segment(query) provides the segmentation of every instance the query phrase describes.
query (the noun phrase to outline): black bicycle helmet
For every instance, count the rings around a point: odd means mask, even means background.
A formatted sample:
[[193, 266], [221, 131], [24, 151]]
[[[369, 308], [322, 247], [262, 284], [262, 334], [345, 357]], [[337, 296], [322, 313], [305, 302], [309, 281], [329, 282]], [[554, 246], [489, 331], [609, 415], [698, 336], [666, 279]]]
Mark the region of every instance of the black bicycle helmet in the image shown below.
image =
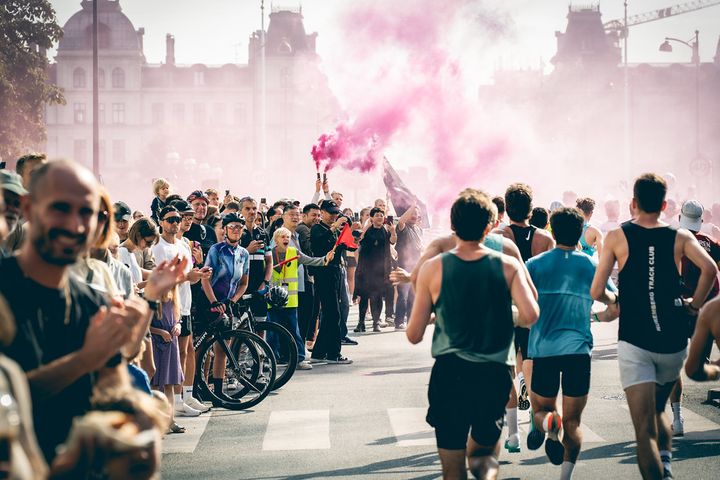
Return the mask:
[[272, 308], [283, 308], [289, 302], [289, 297], [287, 289], [283, 287], [276, 285], [272, 285], [269, 289], [265, 296], [268, 303]]
[[243, 225], [244, 226], [246, 222], [245, 221], [242, 217], [237, 214], [237, 213], [232, 212], [227, 214], [222, 217], [222, 226], [224, 227], [231, 223], [239, 223]]

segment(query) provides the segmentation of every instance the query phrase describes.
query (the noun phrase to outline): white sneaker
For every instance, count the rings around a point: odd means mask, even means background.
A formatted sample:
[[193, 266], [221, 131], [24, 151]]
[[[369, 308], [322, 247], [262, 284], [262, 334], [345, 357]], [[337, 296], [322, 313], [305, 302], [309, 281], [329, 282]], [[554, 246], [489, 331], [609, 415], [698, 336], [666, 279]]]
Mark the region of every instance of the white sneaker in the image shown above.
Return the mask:
[[672, 429], [674, 438], [675, 437], [684, 436], [684, 419], [682, 416], [675, 418], [672, 424]]
[[204, 404], [195, 398], [194, 397], [190, 397], [186, 399], [185, 398], [184, 403], [188, 406], [203, 413], [204, 413], [210, 410], [210, 407]]
[[201, 411], [197, 410], [190, 406], [186, 403], [181, 401], [182, 402], [175, 402], [174, 407], [174, 412], [176, 416], [187, 417], [196, 417], [200, 415]]
[[309, 361], [305, 360], [307, 361], [302, 361], [297, 363], [296, 369], [299, 370], [309, 370], [314, 369], [312, 365]]

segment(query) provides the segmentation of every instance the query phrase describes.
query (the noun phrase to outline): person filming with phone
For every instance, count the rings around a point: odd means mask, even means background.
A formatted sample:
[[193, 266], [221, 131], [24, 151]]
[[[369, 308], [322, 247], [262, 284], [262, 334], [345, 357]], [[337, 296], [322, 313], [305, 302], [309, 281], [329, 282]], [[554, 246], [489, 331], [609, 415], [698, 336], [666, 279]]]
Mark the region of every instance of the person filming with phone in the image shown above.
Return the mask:
[[365, 332], [365, 319], [369, 305], [371, 312], [374, 332], [381, 332], [380, 316], [382, 308], [383, 296], [389, 285], [389, 276], [391, 269], [391, 256], [390, 245], [397, 241], [397, 234], [393, 216], [386, 217], [383, 208], [375, 207], [370, 212], [370, 221], [362, 231], [359, 242], [360, 247], [355, 282], [355, 294], [360, 298], [359, 309], [359, 320], [354, 332]]

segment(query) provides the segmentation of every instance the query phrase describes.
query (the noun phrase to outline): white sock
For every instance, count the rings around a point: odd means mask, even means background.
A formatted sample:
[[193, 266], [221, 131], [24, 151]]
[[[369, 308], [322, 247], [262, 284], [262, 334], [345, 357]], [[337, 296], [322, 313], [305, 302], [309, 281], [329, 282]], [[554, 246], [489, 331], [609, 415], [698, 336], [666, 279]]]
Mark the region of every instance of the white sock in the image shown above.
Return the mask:
[[568, 480], [572, 479], [573, 471], [575, 467], [575, 463], [567, 461], [563, 461], [562, 465], [561, 466], [561, 480]]
[[671, 404], [674, 420], [678, 420], [681, 416], [681, 403], [679, 402], [673, 402]]
[[506, 414], [508, 430], [508, 435], [510, 436], [518, 434], [517, 408], [506, 408]]
[[182, 388], [182, 392], [183, 390], [182, 396], [183, 400], [186, 400], [192, 397], [193, 391], [193, 386], [187, 386], [183, 385]]
[[670, 451], [660, 450], [659, 452], [663, 465], [668, 469], [670, 469], [670, 465], [672, 457], [672, 453]]
[[174, 394], [174, 399], [175, 403], [182, 403], [183, 401], [181, 394]]

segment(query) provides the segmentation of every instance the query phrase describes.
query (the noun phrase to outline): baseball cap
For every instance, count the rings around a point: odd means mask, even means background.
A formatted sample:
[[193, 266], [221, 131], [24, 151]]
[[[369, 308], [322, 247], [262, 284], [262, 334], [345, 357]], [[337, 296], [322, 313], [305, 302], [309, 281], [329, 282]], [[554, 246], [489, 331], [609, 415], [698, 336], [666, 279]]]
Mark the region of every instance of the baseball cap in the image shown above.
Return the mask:
[[697, 232], [701, 230], [702, 222], [702, 217], [704, 209], [701, 203], [696, 200], [688, 200], [683, 203], [681, 210], [679, 223], [681, 228]]
[[125, 203], [121, 201], [117, 201], [113, 206], [114, 210], [114, 217], [115, 221], [130, 221], [132, 218], [132, 212], [129, 206]]
[[14, 193], [18, 195], [25, 195], [29, 192], [25, 189], [22, 184], [22, 178], [16, 173], [11, 171], [5, 170], [0, 170], [0, 186], [4, 189]]
[[341, 211], [335, 202], [331, 200], [326, 200], [322, 202], [320, 206], [321, 210], [325, 211], [332, 214], [339, 214]]
[[188, 203], [192, 203], [193, 201], [197, 199], [201, 199], [205, 200], [206, 203], [209, 203], [209, 200], [206, 194], [201, 190], [195, 190], [189, 195], [187, 199]]
[[172, 202], [171, 201], [171, 205], [177, 209], [180, 214], [190, 214], [194, 213], [194, 211], [192, 207], [189, 203], [184, 200], [176, 200]]

